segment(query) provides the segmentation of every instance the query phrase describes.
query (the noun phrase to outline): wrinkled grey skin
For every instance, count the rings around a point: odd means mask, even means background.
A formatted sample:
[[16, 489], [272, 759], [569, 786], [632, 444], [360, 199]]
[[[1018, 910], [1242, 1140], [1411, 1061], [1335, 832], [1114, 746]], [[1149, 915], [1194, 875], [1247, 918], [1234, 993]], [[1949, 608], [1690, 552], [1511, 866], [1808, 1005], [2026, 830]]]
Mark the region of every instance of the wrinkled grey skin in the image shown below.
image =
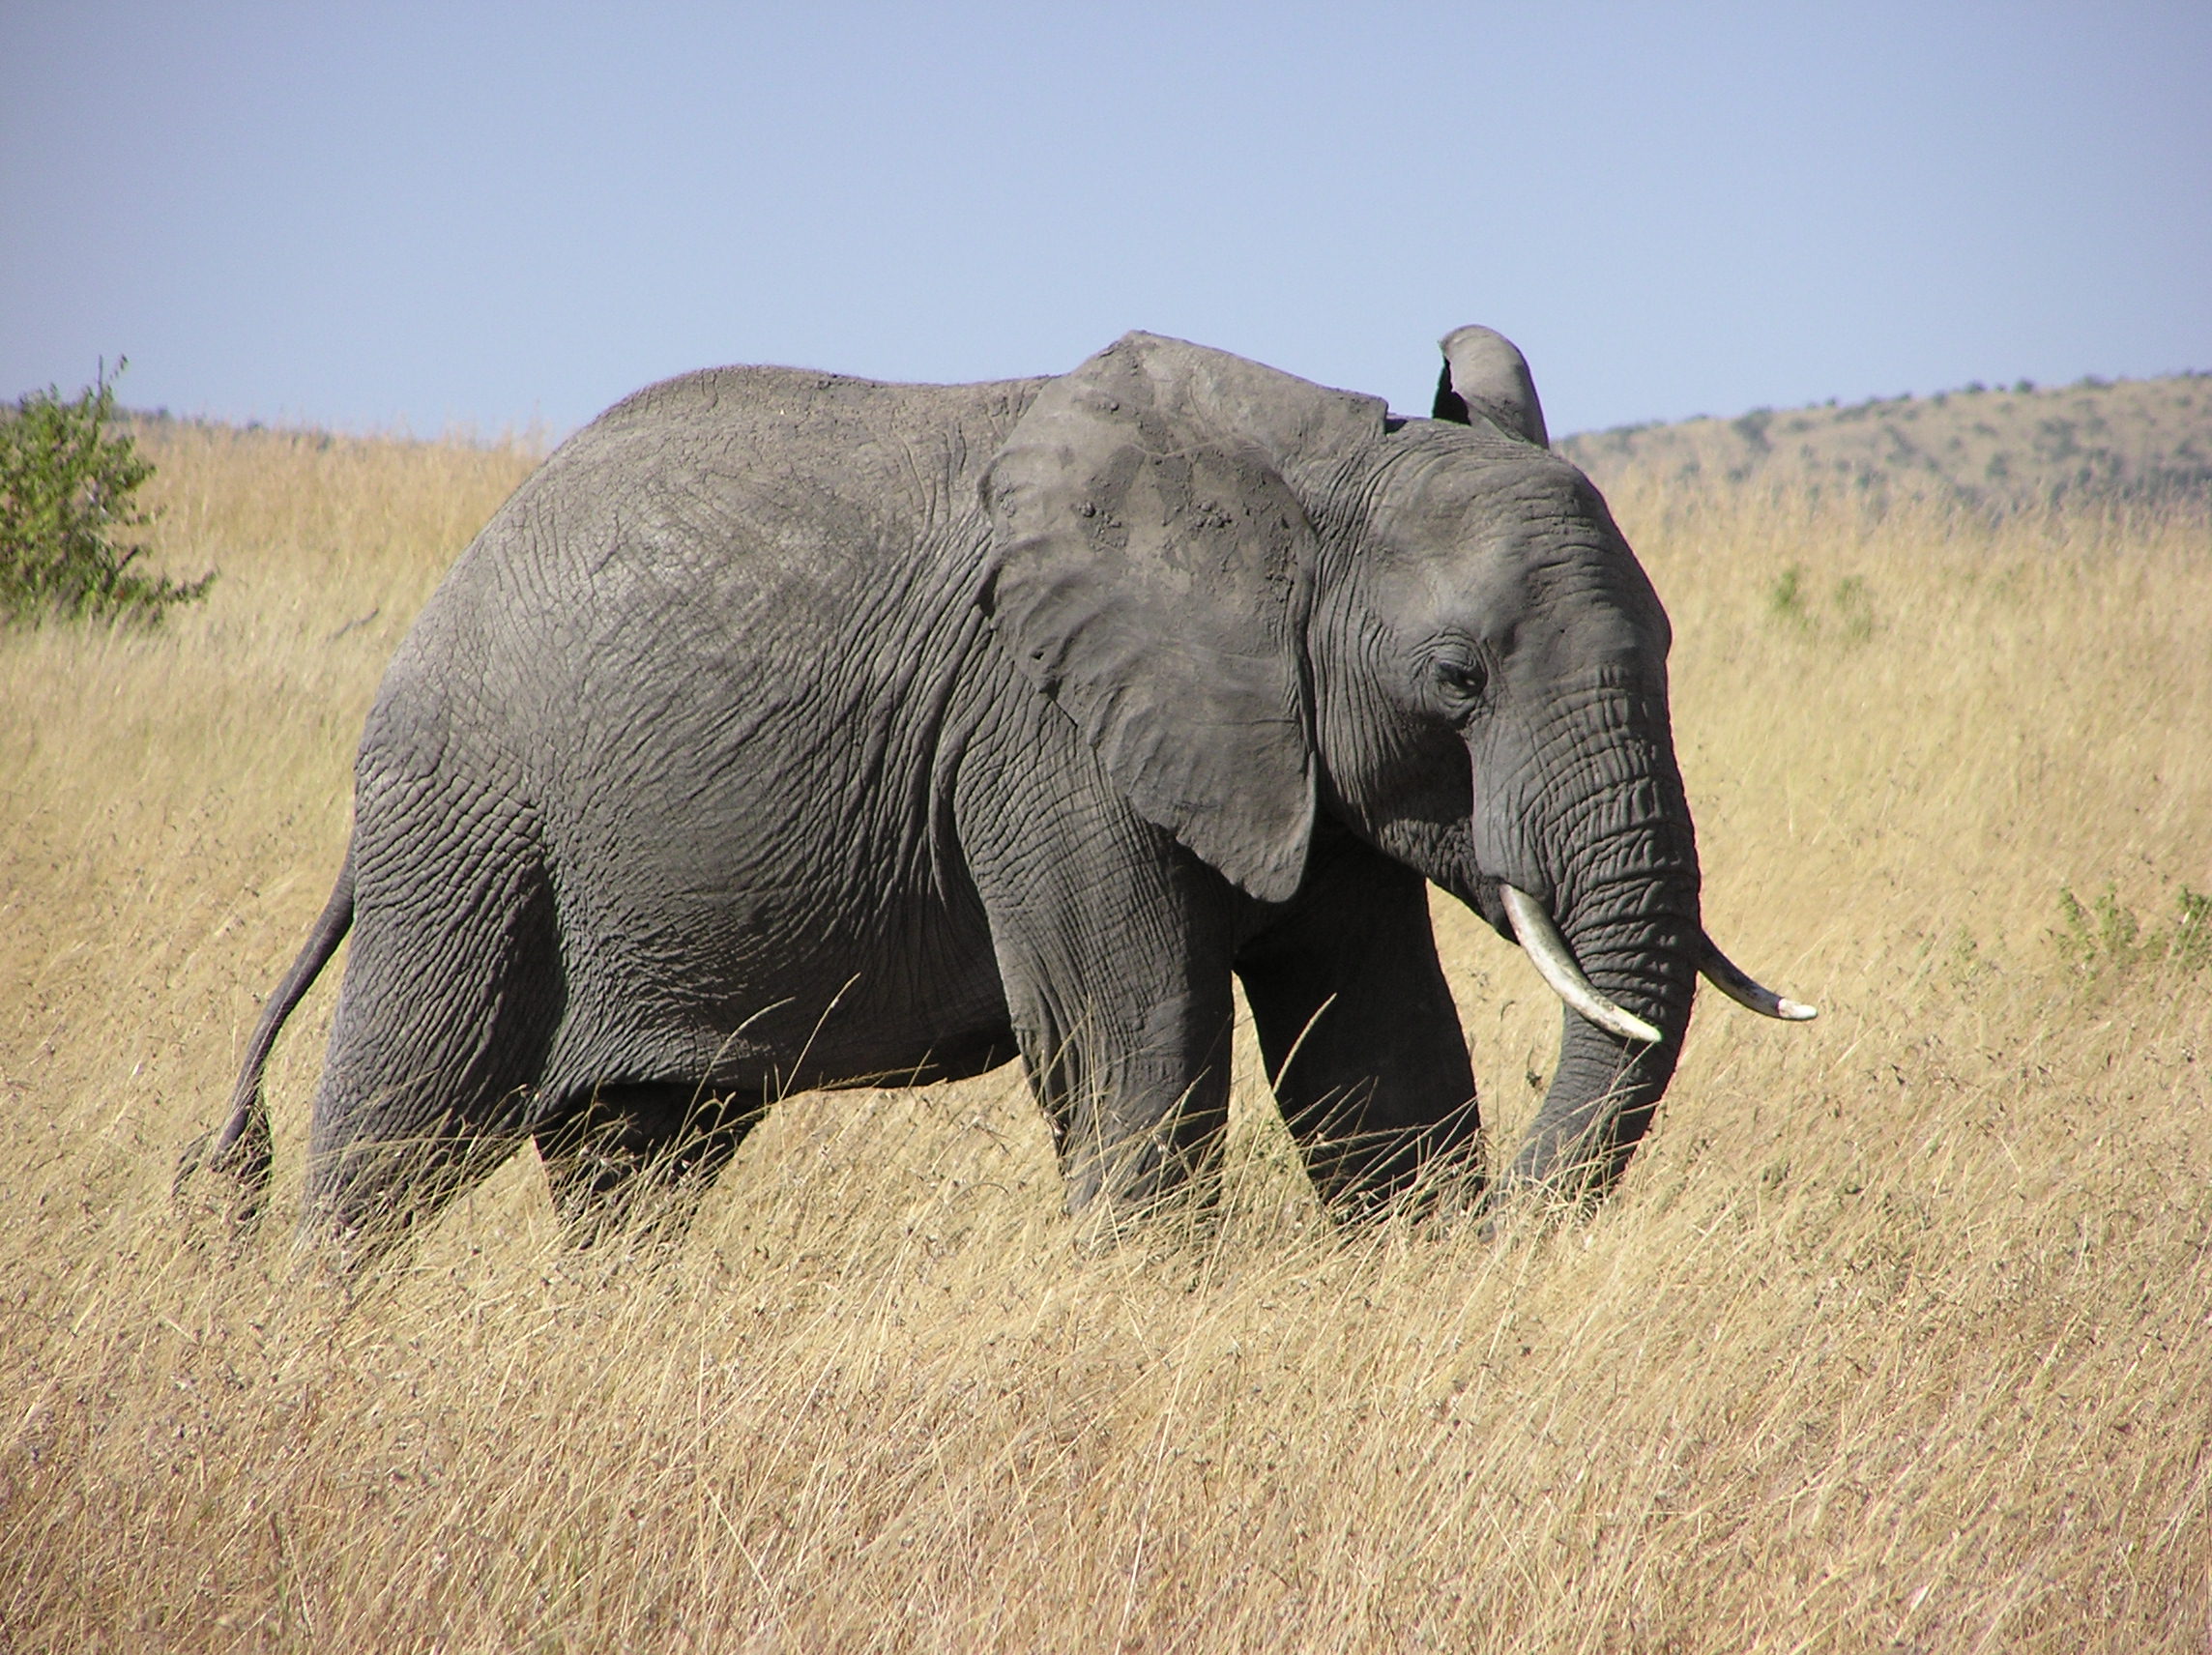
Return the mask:
[[970, 1076], [1019, 1054], [1058, 1138], [1071, 1208], [1136, 1209], [1214, 1155], [1227, 1118], [1232, 975], [1242, 982], [1282, 1109], [1323, 1195], [1342, 1212], [1371, 1208], [1475, 1141], [1474, 1081], [1426, 913], [1431, 880], [1506, 932], [1500, 880], [1543, 901], [1596, 988], [1665, 1033], [1643, 1048], [1567, 1013], [1555, 1082], [1506, 1177], [1586, 1195], [1618, 1176], [1671, 1076], [1693, 1004], [1701, 872], [1668, 724], [1668, 619], [1594, 487], [1542, 446], [1543, 419], [1519, 353], [1486, 329], [1459, 332], [1431, 421], [1184, 342], [1134, 333], [1060, 379], [947, 387], [888, 385], [771, 367], [702, 371], [644, 390], [568, 441], [494, 517], [435, 594], [389, 669], [360, 744], [353, 843], [330, 908], [264, 1015], [213, 1159], [260, 1191], [269, 1168], [259, 1074], [281, 1022], [350, 927], [353, 943], [312, 1116], [305, 1224], [316, 1235], [392, 1235], [533, 1138], [568, 1223], [585, 1237], [639, 1187], [713, 1176], [770, 1100], [806, 1088]]

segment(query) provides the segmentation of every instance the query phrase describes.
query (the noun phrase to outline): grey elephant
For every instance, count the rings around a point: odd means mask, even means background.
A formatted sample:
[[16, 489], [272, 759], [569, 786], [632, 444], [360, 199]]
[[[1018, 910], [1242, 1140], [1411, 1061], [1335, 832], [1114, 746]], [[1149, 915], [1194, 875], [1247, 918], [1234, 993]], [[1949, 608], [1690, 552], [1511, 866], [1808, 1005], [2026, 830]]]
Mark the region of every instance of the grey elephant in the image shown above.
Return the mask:
[[1176, 339], [1132, 333], [1061, 378], [961, 386], [894, 385], [767, 366], [700, 371], [643, 390], [569, 439], [504, 506], [439, 587], [391, 664], [361, 740], [351, 846], [328, 906], [252, 1035], [229, 1119], [205, 1148], [259, 1200], [271, 1160], [261, 1072], [281, 1025], [349, 930], [353, 939], [311, 1119], [304, 1226], [320, 1236], [392, 1237], [533, 1138], [565, 1223], [585, 1238], [645, 1187], [712, 1177], [771, 1100], [799, 1089], [967, 1077], [1019, 1056], [1052, 1125], [1072, 1208], [1119, 1215], [1158, 1200], [1219, 1151], [1229, 1097], [1233, 977], [1241, 982], [1279, 1105], [1322, 1197], [1342, 1213], [1375, 1208], [1472, 1148], [1479, 1124], [1468, 1051], [1431, 934], [1429, 881], [1520, 942], [1567, 1005], [1556, 1079], [1504, 1180], [1587, 1197], [1618, 1176], [1674, 1069], [1700, 973], [1768, 1015], [1810, 1016], [1736, 972], [1703, 933], [1694, 827], [1670, 739], [1667, 616], [1595, 488], [1554, 453], [1522, 355], [1488, 329], [1453, 333], [1431, 420]]

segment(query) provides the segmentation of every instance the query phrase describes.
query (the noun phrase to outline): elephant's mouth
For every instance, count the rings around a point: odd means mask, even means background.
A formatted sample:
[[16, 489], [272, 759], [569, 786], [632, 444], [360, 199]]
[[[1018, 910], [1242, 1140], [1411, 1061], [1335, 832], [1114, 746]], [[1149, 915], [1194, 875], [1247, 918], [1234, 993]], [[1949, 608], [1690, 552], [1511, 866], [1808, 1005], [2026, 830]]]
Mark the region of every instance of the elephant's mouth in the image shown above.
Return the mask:
[[[1548, 912], [1538, 900], [1512, 885], [1500, 884], [1499, 891], [1515, 936], [1543, 978], [1565, 1004], [1591, 1023], [1623, 1039], [1656, 1046], [1664, 1037], [1660, 1029], [1611, 1002], [1590, 983]], [[1765, 988], [1730, 961], [1701, 927], [1695, 943], [1699, 972], [1721, 992], [1751, 1010], [1782, 1021], [1808, 1021], [1818, 1016], [1817, 1007], [1789, 999]]]

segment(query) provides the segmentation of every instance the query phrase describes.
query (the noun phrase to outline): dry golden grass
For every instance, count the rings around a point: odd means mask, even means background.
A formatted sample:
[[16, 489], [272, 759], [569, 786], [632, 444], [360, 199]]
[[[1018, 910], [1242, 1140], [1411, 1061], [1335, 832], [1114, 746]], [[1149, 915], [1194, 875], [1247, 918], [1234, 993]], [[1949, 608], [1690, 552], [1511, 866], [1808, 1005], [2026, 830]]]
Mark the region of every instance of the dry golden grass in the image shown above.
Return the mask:
[[[798, 1098], [757, 1133], [684, 1244], [564, 1253], [526, 1154], [352, 1298], [293, 1273], [282, 1230], [240, 1250], [189, 1233], [167, 1194], [177, 1147], [218, 1116], [250, 1018], [321, 903], [343, 844], [351, 741], [390, 649], [442, 568], [529, 464], [520, 452], [171, 428], [153, 434], [171, 569], [223, 568], [211, 602], [150, 636], [47, 631], [0, 637], [0, 1649], [197, 1648], [2203, 1650], [2212, 1637], [2212, 970], [2187, 971], [2142, 941], [2061, 948], [2059, 890], [2104, 891], [2165, 942], [2181, 886], [2212, 886], [2212, 527], [2203, 515], [1979, 519], [1620, 484], [1614, 501], [1676, 620], [1677, 738], [1703, 828], [1711, 926], [1748, 967], [1825, 1008], [1810, 1029], [1782, 1028], [1706, 1003], [1661, 1121], [1616, 1198], [1587, 1224], [1334, 1234], [1321, 1222], [1247, 1082], [1220, 1223], [1166, 1225], [1103, 1257], [1072, 1244], [1041, 1124], [1009, 1073], [959, 1088]], [[1439, 915], [1495, 1128], [1509, 1141], [1549, 1063], [1557, 1013], [1520, 958], [1455, 914]], [[306, 1107], [332, 997], [325, 980], [274, 1066], [280, 1198], [296, 1200]]]

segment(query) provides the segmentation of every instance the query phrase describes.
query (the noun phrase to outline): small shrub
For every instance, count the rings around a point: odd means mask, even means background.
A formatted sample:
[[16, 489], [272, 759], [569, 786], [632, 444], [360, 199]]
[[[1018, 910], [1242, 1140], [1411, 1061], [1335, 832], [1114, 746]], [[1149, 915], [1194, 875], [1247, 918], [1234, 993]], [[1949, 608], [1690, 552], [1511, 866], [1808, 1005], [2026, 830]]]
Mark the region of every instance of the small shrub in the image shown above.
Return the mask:
[[133, 492], [154, 473], [152, 464], [136, 454], [131, 435], [109, 429], [114, 417], [114, 387], [102, 366], [93, 387], [66, 401], [55, 388], [23, 395], [11, 411], [0, 411], [0, 621], [39, 624], [43, 620], [102, 618], [154, 624], [174, 604], [202, 599], [215, 577], [213, 570], [191, 583], [150, 575], [131, 567], [146, 549], [119, 537], [151, 522], [153, 515], [135, 507]]
[[1864, 644], [1875, 632], [1872, 599], [1865, 578], [1856, 575], [1840, 578], [1832, 592], [1829, 623], [1824, 624], [1803, 566], [1793, 564], [1786, 567], [1768, 588], [1768, 610], [1778, 620], [1805, 633], [1832, 635], [1850, 645]]
[[2212, 964], [2212, 897], [2182, 885], [2177, 891], [2174, 918], [2168, 925], [2145, 928], [2136, 915], [2118, 901], [2115, 887], [2110, 884], [2085, 906], [2068, 887], [2059, 888], [2060, 927], [2053, 935], [2060, 952], [2081, 975], [2096, 977], [2148, 966], [2194, 973]]
[[1768, 596], [1770, 609], [1777, 618], [1801, 625], [1809, 621], [1804, 589], [1804, 571], [1801, 566], [1791, 565], [1787, 567], [1771, 586]]
[[2167, 954], [2168, 959], [2183, 970], [2194, 972], [2212, 964], [2212, 894], [2195, 892], [2184, 884], [2177, 895], [2175, 919], [2168, 934]]
[[1872, 636], [1874, 629], [1872, 602], [1864, 577], [1853, 575], [1841, 579], [1835, 589], [1834, 604], [1840, 619], [1843, 637], [1849, 643], [1862, 643]]
[[1765, 451], [1770, 446], [1766, 433], [1774, 417], [1771, 409], [1758, 408], [1731, 421], [1732, 428], [1755, 450]]

